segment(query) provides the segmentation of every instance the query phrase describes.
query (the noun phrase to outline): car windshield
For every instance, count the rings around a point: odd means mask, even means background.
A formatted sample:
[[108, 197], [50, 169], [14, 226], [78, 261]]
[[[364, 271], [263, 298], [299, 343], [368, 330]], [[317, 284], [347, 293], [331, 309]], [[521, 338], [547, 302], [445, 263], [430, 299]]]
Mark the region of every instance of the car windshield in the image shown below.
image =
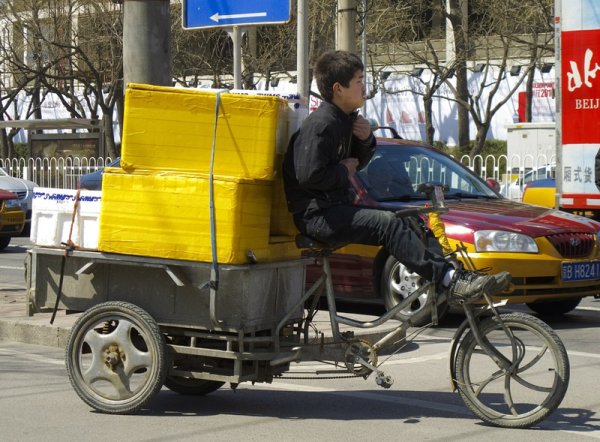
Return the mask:
[[421, 200], [425, 197], [416, 190], [421, 183], [435, 183], [449, 187], [446, 193], [446, 199], [481, 198], [499, 198], [485, 182], [451, 158], [433, 149], [418, 146], [392, 145], [381, 144], [377, 148], [376, 152], [367, 166], [359, 171], [357, 175], [364, 185], [370, 196], [378, 201], [402, 201]]

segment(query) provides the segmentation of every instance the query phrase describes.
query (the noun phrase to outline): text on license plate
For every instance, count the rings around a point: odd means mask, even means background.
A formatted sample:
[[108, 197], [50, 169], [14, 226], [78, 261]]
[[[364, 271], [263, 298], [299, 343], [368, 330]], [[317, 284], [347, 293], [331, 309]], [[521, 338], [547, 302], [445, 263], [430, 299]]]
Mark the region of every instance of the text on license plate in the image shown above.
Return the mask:
[[594, 280], [600, 279], [600, 261], [590, 261], [586, 262], [572, 262], [562, 263], [561, 270], [561, 279], [564, 281], [571, 281]]

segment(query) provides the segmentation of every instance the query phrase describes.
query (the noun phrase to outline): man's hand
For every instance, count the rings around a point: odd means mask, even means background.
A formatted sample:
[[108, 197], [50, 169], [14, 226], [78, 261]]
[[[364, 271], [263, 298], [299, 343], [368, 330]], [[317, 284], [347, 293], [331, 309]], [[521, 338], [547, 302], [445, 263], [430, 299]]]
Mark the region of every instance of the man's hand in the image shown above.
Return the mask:
[[370, 136], [372, 132], [371, 127], [369, 121], [362, 116], [363, 115], [358, 115], [353, 123], [353, 127], [352, 129], [353, 135], [357, 137], [360, 141], [366, 141]]
[[358, 158], [354, 158], [350, 157], [352, 158], [347, 158], [340, 161], [340, 164], [342, 164], [347, 168], [349, 177], [353, 176], [356, 172], [356, 170], [359, 164]]

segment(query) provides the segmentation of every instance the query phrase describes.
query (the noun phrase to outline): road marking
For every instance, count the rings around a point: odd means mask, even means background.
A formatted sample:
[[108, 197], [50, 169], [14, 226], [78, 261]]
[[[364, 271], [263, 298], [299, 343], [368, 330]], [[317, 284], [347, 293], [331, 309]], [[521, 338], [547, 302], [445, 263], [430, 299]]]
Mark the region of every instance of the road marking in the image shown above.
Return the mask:
[[600, 311], [600, 307], [577, 307], [576, 310], [580, 310], [595, 311]]
[[50, 364], [55, 365], [64, 365], [64, 360], [60, 359], [52, 358], [36, 354], [27, 353], [22, 351], [5, 349], [0, 349], [0, 357], [7, 356], [18, 356], [24, 359], [32, 361]]
[[24, 270], [24, 268], [23, 266], [19, 267], [5, 266], [0, 266], [0, 269], [11, 270]]

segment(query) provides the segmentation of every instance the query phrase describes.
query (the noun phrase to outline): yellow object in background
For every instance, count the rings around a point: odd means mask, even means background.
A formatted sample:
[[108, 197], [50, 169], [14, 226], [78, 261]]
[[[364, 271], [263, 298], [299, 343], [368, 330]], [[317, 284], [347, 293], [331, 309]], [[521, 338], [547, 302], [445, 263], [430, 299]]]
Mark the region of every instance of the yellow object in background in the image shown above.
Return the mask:
[[541, 206], [550, 208], [554, 208], [556, 204], [556, 187], [555, 180], [550, 178], [546, 178], [544, 179], [536, 180], [531, 182], [525, 187], [522, 199], [523, 203]]
[[[131, 172], [136, 169], [149, 170], [162, 170], [205, 173], [210, 173], [210, 162], [213, 145], [217, 92], [138, 84], [129, 84], [125, 94], [125, 108], [121, 160], [121, 167]], [[240, 95], [223, 92], [221, 96], [216, 136], [214, 175], [269, 180], [275, 178], [277, 150], [285, 149], [287, 142], [287, 102], [279, 97]]]
[[[105, 252], [208, 262], [212, 261], [209, 197], [209, 175], [177, 172], [166, 172], [137, 170], [132, 174], [117, 168], [106, 168], [103, 178], [98, 250]], [[265, 262], [300, 258], [300, 253], [293, 241], [293, 236], [286, 241], [280, 237], [273, 241], [270, 232], [271, 205], [273, 196], [273, 182], [224, 177], [215, 177], [213, 181], [217, 251], [217, 262], [225, 264], [243, 264], [252, 262], [251, 255], [259, 262]]]
[[438, 240], [442, 248], [443, 254], [449, 254], [453, 252], [453, 249], [450, 244], [446, 235], [445, 226], [438, 213], [434, 212], [430, 212], [428, 215], [429, 226], [434, 235]]

